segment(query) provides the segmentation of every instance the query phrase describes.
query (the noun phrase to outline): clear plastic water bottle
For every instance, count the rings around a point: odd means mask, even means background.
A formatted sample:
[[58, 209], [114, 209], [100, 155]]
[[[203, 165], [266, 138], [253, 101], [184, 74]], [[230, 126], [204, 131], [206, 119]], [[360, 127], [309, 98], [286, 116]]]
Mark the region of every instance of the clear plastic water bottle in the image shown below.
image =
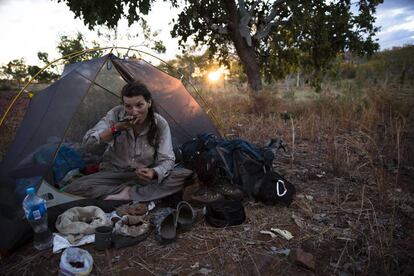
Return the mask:
[[47, 216], [47, 210], [46, 203], [44, 199], [39, 197], [35, 194], [35, 188], [31, 187], [26, 189], [26, 196], [23, 202], [23, 208], [25, 212], [25, 215], [34, 232], [34, 239], [33, 246], [38, 250], [43, 250], [51, 247], [53, 244], [52, 234], [48, 227]]

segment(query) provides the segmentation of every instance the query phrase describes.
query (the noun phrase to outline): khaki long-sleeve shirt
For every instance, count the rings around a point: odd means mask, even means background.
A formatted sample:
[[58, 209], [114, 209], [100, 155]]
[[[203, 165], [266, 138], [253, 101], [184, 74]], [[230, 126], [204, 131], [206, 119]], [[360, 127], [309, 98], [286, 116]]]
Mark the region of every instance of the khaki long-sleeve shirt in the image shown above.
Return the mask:
[[[158, 176], [158, 182], [161, 182], [169, 173], [173, 169], [175, 161], [175, 156], [173, 150], [170, 128], [167, 121], [161, 115], [154, 113], [155, 121], [159, 131], [160, 141], [155, 155], [155, 148], [149, 144], [147, 136], [149, 129], [149, 125], [146, 125], [136, 138], [132, 129], [122, 131], [120, 135], [108, 142], [108, 146], [103, 155], [103, 159], [100, 165], [100, 170], [121, 171], [129, 171], [137, 168], [152, 167]], [[100, 140], [100, 134], [109, 128], [115, 123], [120, 121], [127, 115], [123, 106], [120, 105], [112, 109], [91, 129], [84, 135], [83, 142], [86, 146], [90, 146], [103, 143]]]

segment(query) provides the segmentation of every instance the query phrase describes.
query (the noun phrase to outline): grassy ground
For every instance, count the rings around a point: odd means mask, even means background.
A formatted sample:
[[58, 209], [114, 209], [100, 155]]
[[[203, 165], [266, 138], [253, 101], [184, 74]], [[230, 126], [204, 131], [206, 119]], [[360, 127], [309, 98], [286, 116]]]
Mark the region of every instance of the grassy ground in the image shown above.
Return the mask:
[[[298, 192], [294, 203], [288, 208], [269, 206], [254, 202], [245, 202], [247, 220], [243, 225], [219, 229], [208, 226], [199, 211], [198, 221], [190, 232], [180, 232], [175, 243], [163, 247], [151, 236], [143, 242], [133, 247], [118, 250], [112, 249], [105, 252], [94, 251], [93, 245], [84, 246], [94, 257], [93, 275], [306, 275], [328, 275], [332, 274], [349, 275], [410, 275], [414, 268], [410, 261], [414, 256], [414, 202], [412, 181], [413, 177], [413, 116], [410, 112], [413, 106], [413, 89], [397, 87], [381, 87], [357, 88], [346, 85], [325, 88], [321, 94], [315, 94], [307, 88], [287, 88], [282, 86], [272, 89], [267, 89], [262, 96], [251, 99], [245, 91], [228, 88], [201, 93], [219, 121], [223, 135], [228, 138], [243, 138], [262, 146], [268, 138], [280, 137], [286, 142], [287, 152], [280, 151], [274, 163], [274, 169], [287, 177], [297, 188]], [[28, 245], [2, 261], [0, 275], [56, 275], [58, 271], [60, 254], [35, 251]], [[311, 254], [316, 262], [314, 271], [302, 267], [289, 257], [277, 253], [278, 249], [294, 250], [299, 248]], [[279, 237], [273, 238], [259, 232], [272, 228], [286, 229], [295, 236], [289, 242]], [[188, 187], [186, 194], [193, 188]]]

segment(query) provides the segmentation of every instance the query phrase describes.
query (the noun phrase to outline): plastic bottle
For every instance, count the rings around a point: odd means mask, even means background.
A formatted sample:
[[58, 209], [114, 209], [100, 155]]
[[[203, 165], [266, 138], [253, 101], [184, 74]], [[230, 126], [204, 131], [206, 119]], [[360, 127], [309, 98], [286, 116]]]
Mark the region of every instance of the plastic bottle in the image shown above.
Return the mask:
[[25, 212], [25, 215], [34, 232], [34, 239], [33, 246], [38, 250], [43, 250], [51, 247], [53, 244], [52, 234], [48, 227], [47, 216], [47, 211], [46, 204], [45, 200], [37, 196], [33, 187], [26, 188], [26, 196], [23, 202], [23, 208]]

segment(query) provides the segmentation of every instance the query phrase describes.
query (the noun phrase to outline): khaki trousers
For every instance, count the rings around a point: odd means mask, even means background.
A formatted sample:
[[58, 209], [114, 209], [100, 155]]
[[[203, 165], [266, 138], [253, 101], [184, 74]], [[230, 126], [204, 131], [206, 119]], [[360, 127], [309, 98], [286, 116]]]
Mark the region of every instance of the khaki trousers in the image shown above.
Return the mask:
[[155, 180], [148, 182], [146, 182], [138, 178], [134, 172], [101, 171], [93, 174], [81, 177], [70, 184], [64, 189], [64, 192], [89, 198], [93, 198], [102, 199], [108, 195], [118, 193], [128, 186], [133, 186], [130, 194], [133, 201], [149, 201], [159, 199], [178, 192], [184, 188], [186, 180], [191, 179], [193, 172], [190, 170], [183, 168], [174, 168], [170, 173], [163, 181], [159, 183]]

